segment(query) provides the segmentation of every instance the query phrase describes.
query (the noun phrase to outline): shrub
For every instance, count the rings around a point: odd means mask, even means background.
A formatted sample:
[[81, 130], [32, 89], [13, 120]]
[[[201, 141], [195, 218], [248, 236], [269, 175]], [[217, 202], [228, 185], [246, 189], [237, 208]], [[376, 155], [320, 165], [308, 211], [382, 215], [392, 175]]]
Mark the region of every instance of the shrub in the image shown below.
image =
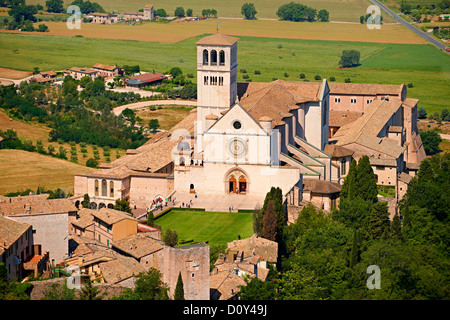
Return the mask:
[[314, 79], [317, 80], [321, 80], [321, 76], [319, 75], [315, 75]]
[[345, 78], [344, 82], [345, 80], [345, 83], [351, 83], [351, 78]]
[[244, 79], [249, 79], [249, 75], [247, 74], [245, 74], [241, 77]]
[[284, 72], [284, 77], [289, 77], [289, 74], [286, 72]]
[[336, 81], [335, 77], [333, 76], [331, 76], [330, 79], [330, 81]]
[[305, 77], [306, 77], [304, 73], [300, 73], [299, 76], [300, 79], [305, 79]]
[[260, 70], [256, 70], [255, 69], [254, 74], [261, 74]]
[[278, 49], [279, 49], [283, 48], [282, 44], [278, 44]]
[[96, 168], [98, 166], [98, 162], [95, 159], [91, 158], [86, 161], [86, 166], [89, 167]]

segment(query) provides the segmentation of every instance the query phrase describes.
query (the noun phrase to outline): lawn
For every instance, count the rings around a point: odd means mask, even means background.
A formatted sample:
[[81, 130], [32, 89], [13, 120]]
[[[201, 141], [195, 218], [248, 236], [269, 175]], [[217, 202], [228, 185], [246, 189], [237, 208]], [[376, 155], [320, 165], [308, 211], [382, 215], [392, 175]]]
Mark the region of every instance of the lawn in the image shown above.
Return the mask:
[[37, 153], [20, 150], [0, 150], [0, 175], [1, 179], [0, 190], [1, 195], [11, 192], [23, 191], [29, 188], [35, 191], [38, 186], [53, 190], [59, 188], [73, 192], [74, 174], [83, 174], [92, 171], [92, 169], [84, 166], [72, 163], [68, 161], [55, 158], [43, 155]]
[[163, 234], [168, 229], [175, 230], [178, 234], [178, 240], [192, 240], [195, 242], [204, 242], [208, 241], [208, 245], [222, 245], [237, 239], [239, 234], [242, 238], [246, 238], [252, 235], [252, 213], [220, 212], [192, 211], [177, 210], [173, 209], [168, 213], [156, 219], [155, 223], [161, 226]]

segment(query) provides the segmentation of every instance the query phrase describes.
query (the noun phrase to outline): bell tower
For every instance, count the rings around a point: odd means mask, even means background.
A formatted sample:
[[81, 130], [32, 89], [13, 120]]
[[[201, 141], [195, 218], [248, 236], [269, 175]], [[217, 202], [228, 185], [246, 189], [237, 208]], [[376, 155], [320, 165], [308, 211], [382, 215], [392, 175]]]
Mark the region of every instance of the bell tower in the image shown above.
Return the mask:
[[236, 100], [237, 92], [237, 44], [238, 38], [223, 35], [218, 33], [213, 35], [202, 38], [197, 43], [197, 125], [202, 127], [196, 132], [201, 135], [206, 129], [206, 122], [205, 117], [212, 114], [221, 117], [221, 112], [227, 110], [233, 105]]

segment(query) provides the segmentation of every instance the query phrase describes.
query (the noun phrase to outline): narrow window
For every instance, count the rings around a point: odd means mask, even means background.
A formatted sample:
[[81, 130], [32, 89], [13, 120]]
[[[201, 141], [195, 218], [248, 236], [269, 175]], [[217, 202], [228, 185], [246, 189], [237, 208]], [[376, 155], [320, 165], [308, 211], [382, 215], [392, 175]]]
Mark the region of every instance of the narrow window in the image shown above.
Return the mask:
[[98, 196], [99, 192], [99, 181], [97, 180], [95, 180], [95, 196]]
[[112, 181], [110, 181], [110, 197], [114, 197], [114, 182]]
[[209, 58], [208, 50], [207, 52], [206, 48], [204, 51], [203, 49], [203, 65], [208, 65], [209, 61], [208, 57]]
[[217, 65], [217, 52], [216, 50], [212, 50], [211, 53], [211, 65]]
[[223, 50], [222, 49], [219, 53], [219, 63], [221, 66], [225, 65], [225, 54]]
[[106, 180], [102, 180], [102, 196], [107, 196], [107, 184]]

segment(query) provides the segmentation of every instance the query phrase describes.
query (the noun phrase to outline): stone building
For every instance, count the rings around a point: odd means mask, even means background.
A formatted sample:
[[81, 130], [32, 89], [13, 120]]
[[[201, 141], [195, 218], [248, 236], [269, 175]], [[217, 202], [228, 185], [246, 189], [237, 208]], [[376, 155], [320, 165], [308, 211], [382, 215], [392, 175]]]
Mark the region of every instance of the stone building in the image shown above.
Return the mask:
[[22, 196], [7, 198], [5, 197], [0, 200], [0, 214], [8, 217], [16, 221], [26, 223], [31, 225], [33, 230], [33, 243], [39, 245], [39, 251], [44, 252], [48, 251], [51, 260], [56, 264], [60, 263], [68, 254], [68, 238], [70, 225], [76, 218], [77, 209], [70, 199], [47, 199], [48, 194], [41, 194], [43, 195]]
[[[116, 199], [127, 199], [134, 209], [142, 209], [144, 213], [152, 208], [155, 200], [176, 199], [175, 206], [195, 200], [195, 206], [211, 211], [227, 211], [231, 206], [235, 209], [252, 209], [261, 204], [271, 187], [280, 187], [287, 205], [296, 210], [308, 201], [326, 212], [338, 203], [340, 185], [348, 171], [352, 158], [359, 159], [361, 154], [371, 155], [374, 170], [385, 168], [384, 172], [377, 173], [380, 183], [395, 185], [394, 181], [400, 172], [408, 172], [423, 159], [424, 153], [417, 127], [417, 99], [406, 98], [406, 85], [345, 84], [322, 82], [301, 82], [277, 80], [269, 83], [237, 82], [238, 54], [238, 38], [215, 34], [201, 39], [197, 42], [197, 107], [187, 117], [171, 130], [161, 133], [136, 150], [128, 150], [125, 156], [109, 164], [102, 164], [99, 170], [75, 177], [75, 196], [81, 200], [84, 193], [89, 195], [95, 208], [112, 205]], [[345, 135], [351, 125], [353, 135]], [[390, 172], [385, 179], [382, 174]]]
[[147, 269], [152, 268], [159, 270], [162, 274], [162, 280], [170, 287], [169, 296], [173, 297], [174, 292], [179, 275], [181, 272], [186, 300], [209, 300], [209, 246], [203, 243], [190, 245], [173, 247], [166, 245], [163, 241], [152, 238], [148, 233], [138, 233], [114, 242], [111, 244], [113, 249], [123, 255], [132, 257]]

